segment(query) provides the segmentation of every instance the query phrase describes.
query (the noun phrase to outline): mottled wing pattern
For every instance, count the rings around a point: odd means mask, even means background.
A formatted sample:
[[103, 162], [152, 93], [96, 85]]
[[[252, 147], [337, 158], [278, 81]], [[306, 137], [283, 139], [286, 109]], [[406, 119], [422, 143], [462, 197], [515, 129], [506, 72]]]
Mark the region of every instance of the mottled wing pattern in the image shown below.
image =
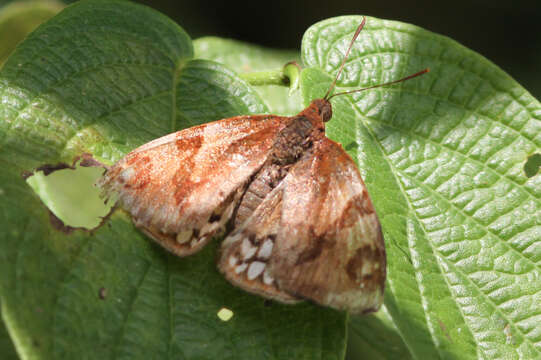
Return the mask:
[[307, 298], [324, 305], [357, 313], [376, 311], [380, 306], [383, 298], [386, 264], [384, 244], [379, 222], [359, 172], [352, 160], [340, 145], [326, 138], [322, 138], [294, 165], [280, 184], [270, 193], [246, 222], [223, 242], [219, 267], [228, 280], [248, 291], [284, 302], [292, 302], [298, 299]]
[[266, 196], [264, 200], [246, 221], [229, 235], [222, 243], [220, 257], [218, 263], [218, 268], [231, 283], [242, 288], [247, 291], [272, 299], [286, 303], [294, 303], [300, 299], [278, 289], [273, 276], [269, 271], [268, 265], [281, 223], [282, 205], [282, 197], [283, 192], [281, 188], [277, 188]]
[[313, 153], [307, 153], [291, 170], [283, 181], [282, 212], [281, 224], [269, 266], [278, 284], [279, 288], [296, 296], [308, 298], [318, 303], [354, 313], [364, 313], [378, 310], [383, 300], [384, 285], [386, 274], [386, 254], [380, 224], [367, 191], [357, 168], [352, 159], [339, 144], [324, 137], [313, 144]]
[[134, 150], [109, 169], [98, 183], [107, 194], [118, 193], [120, 205], [130, 213], [135, 224], [164, 247], [182, 257], [196, 252], [214, 235], [224, 230], [252, 174], [262, 166], [271, 150], [276, 134], [288, 123], [287, 118], [267, 116], [239, 116], [210, 123], [176, 132], [150, 142]]

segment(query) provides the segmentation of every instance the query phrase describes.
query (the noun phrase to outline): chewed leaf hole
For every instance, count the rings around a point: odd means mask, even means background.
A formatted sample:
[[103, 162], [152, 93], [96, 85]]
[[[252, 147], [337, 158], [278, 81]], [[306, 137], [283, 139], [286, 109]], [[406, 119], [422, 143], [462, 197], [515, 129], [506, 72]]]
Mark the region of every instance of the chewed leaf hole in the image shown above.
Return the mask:
[[37, 171], [31, 176], [27, 178], [27, 182], [30, 186], [37, 194], [50, 211], [67, 226], [77, 228], [93, 229], [97, 227], [105, 216], [109, 213], [114, 202], [110, 201], [106, 205], [100, 195], [100, 191], [94, 184], [103, 173], [104, 169], [100, 167], [84, 167], [77, 164], [73, 169], [69, 167], [59, 170], [49, 171], [46, 169]]
[[539, 170], [541, 166], [541, 154], [537, 153], [528, 157], [528, 158], [524, 166], [524, 171], [527, 177], [532, 177], [539, 173]]

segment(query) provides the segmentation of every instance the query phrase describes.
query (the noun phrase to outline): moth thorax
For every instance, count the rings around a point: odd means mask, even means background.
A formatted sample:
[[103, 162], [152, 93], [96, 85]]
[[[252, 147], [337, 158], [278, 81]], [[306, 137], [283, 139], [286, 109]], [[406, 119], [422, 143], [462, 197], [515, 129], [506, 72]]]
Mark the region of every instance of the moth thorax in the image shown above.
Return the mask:
[[302, 115], [300, 115], [293, 118], [286, 128], [281, 131], [273, 147], [273, 151], [271, 157], [274, 164], [285, 165], [293, 163], [298, 160], [302, 154], [310, 144], [310, 135], [313, 129], [312, 124], [308, 118]]
[[324, 99], [317, 99], [312, 101], [312, 103], [318, 110], [320, 115], [323, 122], [326, 122], [330, 120], [332, 116], [332, 108], [331, 104], [328, 100]]

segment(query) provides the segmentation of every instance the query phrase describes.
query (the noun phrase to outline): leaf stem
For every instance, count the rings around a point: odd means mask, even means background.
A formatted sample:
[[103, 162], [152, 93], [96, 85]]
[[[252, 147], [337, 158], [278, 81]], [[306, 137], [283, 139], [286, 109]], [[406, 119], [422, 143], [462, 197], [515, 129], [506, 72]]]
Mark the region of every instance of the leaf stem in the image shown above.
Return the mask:
[[286, 63], [282, 69], [240, 74], [240, 77], [253, 86], [258, 86], [273, 85], [290, 87], [290, 91], [296, 90], [299, 86], [299, 79], [302, 68], [295, 62]]
[[240, 77], [246, 81], [253, 86], [275, 85], [282, 86], [289, 86], [289, 78], [285, 75], [283, 69], [273, 70], [257, 72], [253, 72], [240, 74]]

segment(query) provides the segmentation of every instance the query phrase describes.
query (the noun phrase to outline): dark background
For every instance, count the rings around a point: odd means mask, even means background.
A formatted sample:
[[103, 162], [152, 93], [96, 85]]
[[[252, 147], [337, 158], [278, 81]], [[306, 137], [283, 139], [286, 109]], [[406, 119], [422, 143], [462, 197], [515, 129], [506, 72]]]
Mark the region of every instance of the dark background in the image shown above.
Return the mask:
[[503, 69], [513, 77], [536, 97], [541, 99], [541, 0], [506, 1], [494, 0], [415, 1], [383, 0], [328, 0], [324, 1], [314, 0], [289, 1], [255, 0], [248, 2], [219, 1], [159, 1], [139, 1], [167, 15], [178, 23], [194, 38], [210, 35], [237, 39], [269, 47], [299, 49], [302, 36], [305, 30], [317, 21], [336, 16], [349, 14], [366, 15], [392, 20], [397, 20], [417, 25], [428, 30], [450, 37], [469, 48], [483, 55]]

